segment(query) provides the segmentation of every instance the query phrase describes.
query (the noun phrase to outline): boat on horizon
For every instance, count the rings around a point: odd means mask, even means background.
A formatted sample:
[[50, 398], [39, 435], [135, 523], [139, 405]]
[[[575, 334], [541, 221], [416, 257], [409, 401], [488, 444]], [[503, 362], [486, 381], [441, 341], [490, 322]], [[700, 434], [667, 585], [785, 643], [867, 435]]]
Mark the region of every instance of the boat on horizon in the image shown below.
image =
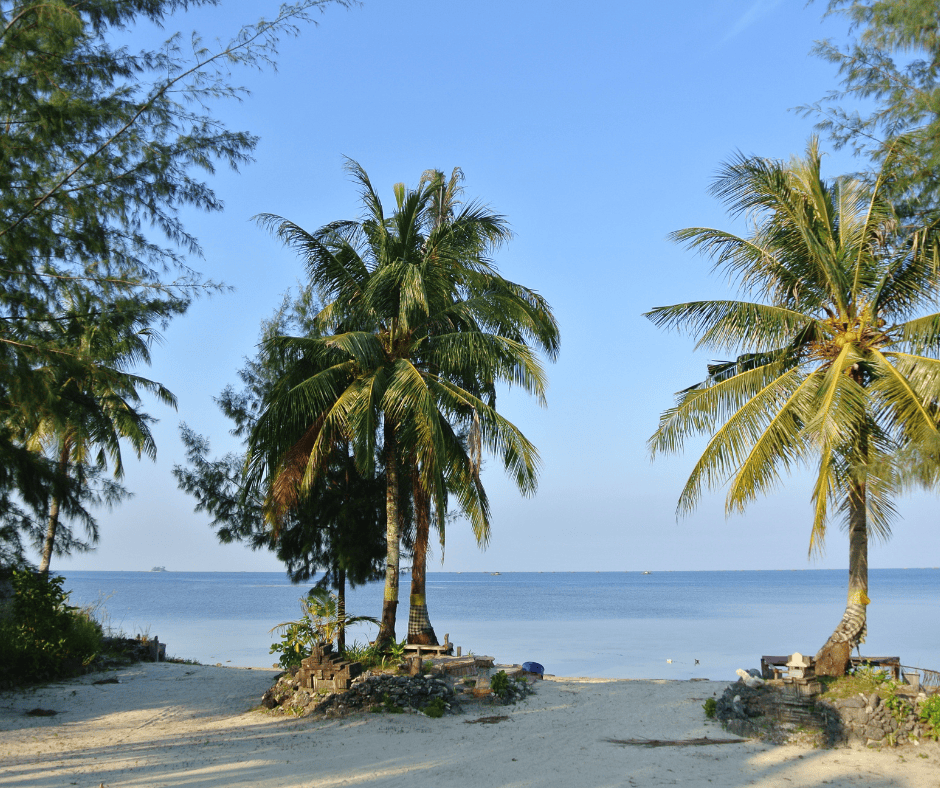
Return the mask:
[[165, 572], [167, 571], [165, 567], [166, 566], [155, 566], [149, 571], [154, 572]]

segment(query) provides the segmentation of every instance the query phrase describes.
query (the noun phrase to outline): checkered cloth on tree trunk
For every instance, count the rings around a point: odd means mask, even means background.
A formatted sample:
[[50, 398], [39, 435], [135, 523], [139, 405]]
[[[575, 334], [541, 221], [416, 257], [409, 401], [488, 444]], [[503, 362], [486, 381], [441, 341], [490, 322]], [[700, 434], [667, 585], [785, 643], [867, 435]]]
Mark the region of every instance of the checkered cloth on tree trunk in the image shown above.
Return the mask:
[[427, 611], [427, 605], [416, 605], [412, 604], [410, 607], [408, 630], [408, 635], [419, 635], [433, 630]]

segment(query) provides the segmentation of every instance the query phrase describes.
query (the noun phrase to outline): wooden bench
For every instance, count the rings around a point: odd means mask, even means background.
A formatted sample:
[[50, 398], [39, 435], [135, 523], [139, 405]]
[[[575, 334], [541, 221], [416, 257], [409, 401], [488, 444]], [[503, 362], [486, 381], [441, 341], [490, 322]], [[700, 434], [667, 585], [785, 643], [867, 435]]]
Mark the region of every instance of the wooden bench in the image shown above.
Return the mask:
[[404, 654], [406, 657], [411, 656], [436, 656], [449, 655], [453, 653], [453, 644], [446, 643], [442, 645], [431, 645], [407, 644], [404, 648]]
[[[851, 667], [856, 669], [866, 664], [876, 668], [884, 668], [889, 670], [894, 680], [900, 680], [901, 674], [900, 657], [882, 657], [854, 656], [849, 658]], [[761, 672], [764, 679], [776, 679], [783, 678], [787, 672], [787, 664], [791, 655], [779, 656], [761, 656]]]
[[454, 646], [449, 640], [449, 634], [445, 634], [443, 644], [439, 645], [406, 644], [404, 648], [404, 656], [407, 657], [436, 656], [436, 657], [453, 654]]

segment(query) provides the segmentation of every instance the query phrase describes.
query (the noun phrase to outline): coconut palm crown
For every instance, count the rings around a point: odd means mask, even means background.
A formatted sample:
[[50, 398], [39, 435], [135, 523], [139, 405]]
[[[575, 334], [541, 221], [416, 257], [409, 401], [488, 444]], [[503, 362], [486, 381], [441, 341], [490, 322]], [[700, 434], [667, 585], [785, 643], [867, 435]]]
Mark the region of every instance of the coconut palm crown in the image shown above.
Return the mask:
[[657, 326], [685, 331], [698, 338], [698, 347], [735, 355], [734, 360], [710, 363], [705, 380], [678, 393], [675, 406], [666, 410], [648, 444], [652, 455], [680, 451], [688, 437], [704, 434], [711, 437], [679, 496], [678, 514], [691, 512], [704, 490], [727, 484], [726, 512], [741, 512], [754, 498], [774, 490], [786, 474], [800, 466], [815, 467], [810, 553], [822, 548], [828, 522], [839, 518], [850, 533], [849, 599], [842, 621], [817, 656], [817, 673], [842, 673], [852, 648], [864, 641], [868, 597], [867, 548], [869, 534], [889, 536], [895, 499], [905, 481], [899, 457], [915, 447], [919, 456], [937, 456], [940, 391], [940, 314], [935, 312], [939, 278], [935, 227], [902, 236], [890, 204], [882, 197], [891, 161], [873, 185], [848, 177], [822, 180], [817, 142], [811, 139], [804, 156], [786, 162], [739, 155], [723, 166], [711, 190], [735, 216], [747, 219], [751, 231], [744, 237], [711, 228], [690, 228], [673, 233], [674, 240], [709, 257], [752, 300], [701, 301], [654, 309], [645, 315]]
[[253, 433], [248, 456], [252, 478], [271, 478], [270, 513], [275, 519], [322, 470], [332, 444], [350, 439], [361, 472], [369, 473], [381, 449], [387, 480], [387, 565], [385, 597], [379, 643], [393, 639], [397, 603], [401, 497], [408, 478], [426, 496], [442, 530], [449, 495], [469, 519], [480, 543], [489, 537], [489, 505], [479, 478], [479, 450], [485, 447], [499, 458], [524, 493], [535, 492], [539, 459], [534, 445], [495, 409], [495, 386], [501, 382], [519, 386], [544, 404], [546, 378], [537, 350], [553, 358], [558, 353], [558, 329], [547, 303], [536, 293], [499, 276], [488, 255], [511, 235], [503, 218], [478, 203], [456, 204], [452, 192], [456, 182], [431, 171], [414, 190], [396, 184], [394, 211], [388, 216], [365, 171], [351, 160], [346, 168], [360, 188], [363, 213], [359, 220], [333, 222], [312, 233], [278, 216], [262, 215], [258, 220], [305, 259], [310, 280], [326, 305], [317, 317], [318, 337], [278, 337], [272, 348], [294, 359], [293, 371], [272, 393]]

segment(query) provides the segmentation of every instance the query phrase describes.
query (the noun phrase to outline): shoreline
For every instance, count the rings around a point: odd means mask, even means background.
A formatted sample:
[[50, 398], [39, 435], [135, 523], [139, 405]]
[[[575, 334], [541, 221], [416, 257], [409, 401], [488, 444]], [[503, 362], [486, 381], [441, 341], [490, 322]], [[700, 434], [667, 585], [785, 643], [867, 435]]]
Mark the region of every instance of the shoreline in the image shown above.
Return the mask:
[[[439, 786], [447, 782], [485, 786], [590, 786], [682, 784], [738, 787], [753, 784], [776, 787], [797, 785], [935, 787], [940, 766], [940, 746], [933, 742], [886, 751], [851, 748], [818, 750], [748, 741], [718, 746], [624, 746], [610, 740], [730, 738], [717, 722], [705, 720], [702, 703], [732, 683], [675, 679], [613, 679], [590, 677], [553, 677], [537, 683], [534, 694], [514, 706], [475, 706], [462, 714], [433, 719], [417, 714], [359, 714], [329, 719], [272, 715], [256, 711], [261, 697], [280, 671], [261, 668], [231, 668], [173, 663], [141, 663], [128, 668], [24, 690], [0, 693], [0, 786], [124, 788], [195, 785], [205, 788], [327, 788], [350, 784], [366, 786]], [[55, 716], [25, 716], [35, 707], [55, 711]], [[500, 717], [495, 724], [467, 724], [486, 717]], [[121, 683], [93, 684], [101, 679], [116, 679]]]

